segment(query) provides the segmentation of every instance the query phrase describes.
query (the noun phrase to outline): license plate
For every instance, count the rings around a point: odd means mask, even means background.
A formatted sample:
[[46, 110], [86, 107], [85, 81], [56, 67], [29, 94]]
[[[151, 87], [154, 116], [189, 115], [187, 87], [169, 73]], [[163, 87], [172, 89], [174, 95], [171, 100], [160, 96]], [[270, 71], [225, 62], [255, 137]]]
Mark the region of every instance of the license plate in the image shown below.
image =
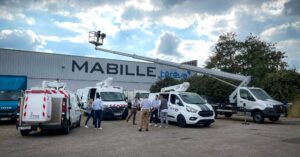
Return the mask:
[[3, 117], [5, 118], [0, 118], [0, 120], [11, 120], [11, 118], [7, 117]]
[[123, 114], [121, 113], [114, 113], [115, 116], [121, 116]]
[[31, 128], [31, 126], [23, 126], [18, 128], [20, 129], [18, 130], [30, 130]]

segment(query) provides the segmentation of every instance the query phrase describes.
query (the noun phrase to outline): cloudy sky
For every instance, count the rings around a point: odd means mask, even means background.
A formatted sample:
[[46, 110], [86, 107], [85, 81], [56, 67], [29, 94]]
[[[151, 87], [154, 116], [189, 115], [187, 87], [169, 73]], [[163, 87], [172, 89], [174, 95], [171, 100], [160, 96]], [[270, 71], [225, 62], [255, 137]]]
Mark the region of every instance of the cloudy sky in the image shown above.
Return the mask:
[[197, 59], [199, 65], [203, 66], [205, 61], [212, 53], [212, 49], [220, 34], [228, 32], [235, 32], [240, 40], [244, 40], [251, 32], [266, 41], [277, 43], [278, 50], [285, 51], [289, 67], [300, 69], [300, 0], [274, 0], [270, 1], [256, 0], [154, 0], [92, 0], [84, 2], [80, 0], [66, 0], [62, 1], [50, 0], [45, 1], [27, 0], [0, 0], [0, 47], [54, 53], [70, 54], [75, 55], [130, 60], [132, 59], [96, 51], [93, 46], [88, 43], [88, 31], [99, 30], [107, 34], [103, 48], [128, 52], [146, 56], [179, 62]]

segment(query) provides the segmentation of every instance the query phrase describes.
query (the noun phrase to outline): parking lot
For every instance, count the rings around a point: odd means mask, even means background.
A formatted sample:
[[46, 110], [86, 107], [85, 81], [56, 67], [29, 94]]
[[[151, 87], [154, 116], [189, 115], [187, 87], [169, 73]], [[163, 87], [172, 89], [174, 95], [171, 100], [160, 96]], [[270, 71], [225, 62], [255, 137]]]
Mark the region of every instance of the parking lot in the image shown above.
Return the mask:
[[[40, 156], [47, 157], [70, 156], [74, 157], [81, 156], [109, 156], [113, 157], [120, 156], [134, 156], [139, 157], [143, 156], [147, 157], [164, 156], [233, 156], [276, 156], [280, 157], [285, 156], [299, 156], [300, 140], [300, 119], [292, 119], [282, 118], [279, 122], [275, 123], [266, 122], [265, 124], [256, 124], [250, 121], [250, 125], [242, 125], [243, 119], [239, 117], [235, 117], [230, 120], [220, 117], [213, 125], [207, 128], [199, 126], [192, 126], [185, 128], [178, 128], [175, 124], [171, 124], [168, 128], [162, 128], [150, 127], [150, 132], [137, 132], [137, 125], [133, 126], [131, 122], [127, 123], [123, 120], [107, 121], [103, 121], [103, 130], [96, 130], [90, 127], [89, 129], [82, 127], [73, 129], [69, 135], [62, 135], [55, 133], [45, 133], [26, 137], [22, 137], [16, 130], [14, 124], [2, 122], [0, 126], [0, 157], [6, 156], [13, 157]], [[84, 123], [85, 116], [81, 122]]]

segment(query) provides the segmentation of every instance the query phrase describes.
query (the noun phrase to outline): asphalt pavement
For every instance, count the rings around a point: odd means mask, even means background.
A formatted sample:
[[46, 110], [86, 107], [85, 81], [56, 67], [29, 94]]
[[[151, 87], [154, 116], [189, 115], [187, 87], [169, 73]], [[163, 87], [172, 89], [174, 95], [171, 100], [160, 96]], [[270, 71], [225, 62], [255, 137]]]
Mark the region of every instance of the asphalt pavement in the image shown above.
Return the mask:
[[[281, 118], [279, 122], [273, 123], [267, 121], [265, 124], [256, 124], [250, 121], [249, 125], [242, 125], [243, 118], [238, 117], [234, 117], [230, 119], [220, 117], [210, 127], [194, 126], [190, 126], [186, 128], [180, 128], [172, 124], [167, 128], [150, 127], [150, 132], [138, 132], [138, 126], [124, 120], [115, 120], [103, 121], [103, 130], [95, 130], [90, 122], [90, 128], [81, 127], [72, 129], [69, 135], [63, 135], [56, 132], [48, 132], [39, 134], [35, 134], [27, 137], [22, 137], [16, 129], [14, 124], [5, 122], [0, 122], [0, 157], [35, 157], [39, 156], [46, 157], [84, 157], [88, 156], [93, 157], [115, 157], [119, 156], [138, 157], [159, 157], [163, 156], [170, 157], [192, 157], [196, 156], [213, 157], [217, 156], [244, 157], [260, 157], [264, 156], [281, 157], [288, 157], [299, 156], [300, 140], [300, 119]], [[81, 123], [84, 124], [85, 116]]]

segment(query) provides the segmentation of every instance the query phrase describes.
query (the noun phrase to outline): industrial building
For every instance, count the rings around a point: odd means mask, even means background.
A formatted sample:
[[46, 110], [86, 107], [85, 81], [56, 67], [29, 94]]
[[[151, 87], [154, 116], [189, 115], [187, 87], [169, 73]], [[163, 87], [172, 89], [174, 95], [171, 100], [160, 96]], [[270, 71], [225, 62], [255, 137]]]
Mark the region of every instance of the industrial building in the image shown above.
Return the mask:
[[40, 86], [43, 80], [54, 80], [58, 79], [67, 83], [68, 89], [75, 91], [80, 88], [93, 86], [97, 83], [109, 77], [113, 77], [114, 81], [114, 85], [122, 86], [126, 90], [131, 90], [135, 89], [142, 90], [148, 90], [152, 84], [156, 82], [159, 78], [172, 77], [178, 79], [186, 78], [191, 76], [192, 72], [168, 66], [144, 62], [117, 60], [100, 58], [69, 55], [61, 54], [28, 51], [7, 49], [0, 48], [0, 75], [16, 75], [27, 76], [28, 80], [28, 88]]

